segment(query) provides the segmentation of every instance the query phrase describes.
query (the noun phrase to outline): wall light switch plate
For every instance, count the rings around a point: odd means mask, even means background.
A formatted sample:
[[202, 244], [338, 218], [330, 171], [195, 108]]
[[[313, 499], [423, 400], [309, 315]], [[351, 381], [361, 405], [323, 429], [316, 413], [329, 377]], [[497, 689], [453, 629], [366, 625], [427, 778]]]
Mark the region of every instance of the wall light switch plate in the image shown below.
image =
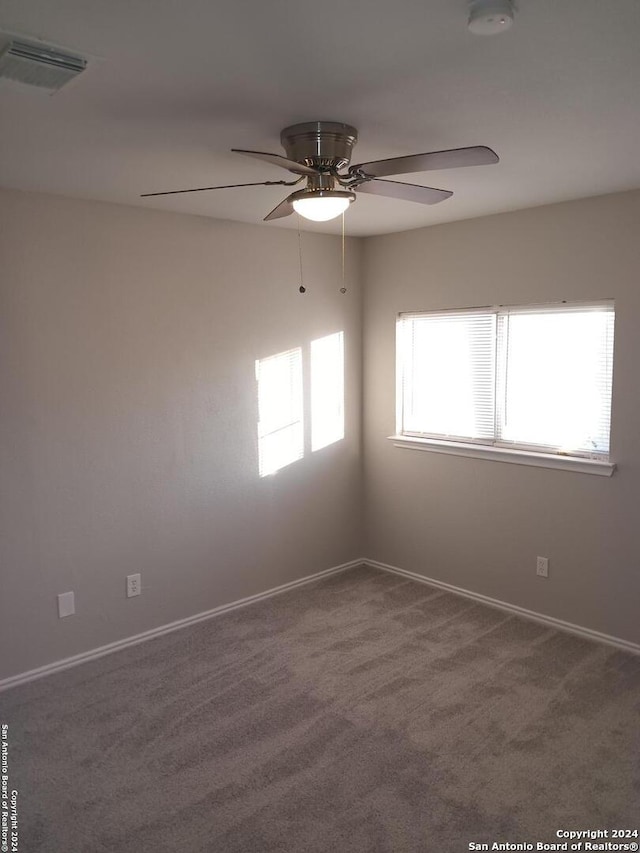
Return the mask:
[[62, 618], [75, 614], [75, 607], [74, 592], [70, 591], [57, 596], [59, 617]]

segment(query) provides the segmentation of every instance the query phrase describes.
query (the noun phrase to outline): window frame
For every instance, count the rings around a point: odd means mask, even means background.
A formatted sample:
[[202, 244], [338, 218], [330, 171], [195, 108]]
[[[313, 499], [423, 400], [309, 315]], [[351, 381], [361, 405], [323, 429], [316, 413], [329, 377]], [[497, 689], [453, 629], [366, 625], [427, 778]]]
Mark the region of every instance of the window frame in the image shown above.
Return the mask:
[[396, 447], [423, 450], [439, 453], [508, 462], [538, 467], [549, 467], [608, 476], [613, 475], [616, 465], [610, 458], [610, 443], [609, 453], [582, 451], [566, 452], [553, 445], [542, 445], [511, 441], [500, 438], [497, 422], [500, 403], [498, 391], [501, 384], [496, 347], [493, 381], [495, 391], [494, 408], [496, 425], [491, 439], [426, 432], [404, 429], [404, 415], [405, 367], [403, 363], [404, 345], [402, 320], [424, 316], [477, 314], [481, 313], [494, 314], [496, 318], [496, 342], [498, 338], [499, 318], [510, 314], [543, 313], [560, 313], [564, 310], [597, 311], [606, 310], [612, 312], [615, 324], [615, 304], [613, 298], [584, 301], [568, 301], [518, 306], [499, 305], [465, 308], [400, 312], [396, 319], [396, 433], [388, 437]]

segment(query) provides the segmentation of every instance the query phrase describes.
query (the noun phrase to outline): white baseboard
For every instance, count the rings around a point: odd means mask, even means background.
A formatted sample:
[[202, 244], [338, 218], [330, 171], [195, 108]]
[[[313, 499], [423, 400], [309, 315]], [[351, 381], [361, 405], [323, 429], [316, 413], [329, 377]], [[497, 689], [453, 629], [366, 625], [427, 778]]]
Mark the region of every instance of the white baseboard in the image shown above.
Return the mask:
[[413, 580], [436, 587], [547, 625], [553, 628], [574, 634], [586, 639], [597, 641], [636, 654], [640, 654], [640, 645], [549, 616], [539, 613], [459, 587], [406, 570], [364, 557], [358, 564], [374, 568], [406, 577]]
[[640, 654], [640, 645], [536, 612], [400, 568], [367, 558], [356, 559], [268, 590], [159, 627], [41, 667], [0, 680], [0, 692], [8, 689], [84, 663], [226, 613], [285, 592], [299, 586], [312, 583], [326, 577], [355, 567], [364, 565], [398, 575], [463, 596], [500, 609], [547, 625], [553, 628], [574, 634], [586, 639], [597, 641], [636, 654]]
[[362, 565], [364, 560], [356, 559], [265, 591], [159, 627], [44, 666], [0, 680], [0, 692], [8, 689], [93, 660], [197, 623], [210, 619], [228, 612], [288, 591], [296, 587], [314, 582], [331, 575]]

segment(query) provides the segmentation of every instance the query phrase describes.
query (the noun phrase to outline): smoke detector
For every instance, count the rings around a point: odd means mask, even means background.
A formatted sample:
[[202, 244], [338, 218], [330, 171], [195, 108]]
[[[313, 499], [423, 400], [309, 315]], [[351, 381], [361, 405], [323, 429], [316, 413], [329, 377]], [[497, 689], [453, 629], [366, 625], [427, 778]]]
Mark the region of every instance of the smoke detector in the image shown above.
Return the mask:
[[514, 19], [514, 5], [513, 0], [469, 0], [469, 12], [468, 27], [471, 32], [477, 35], [494, 35], [503, 32], [510, 28]]
[[87, 65], [86, 59], [62, 52], [57, 49], [41, 43], [33, 43], [16, 39], [12, 39], [0, 49], [0, 77], [41, 88], [54, 93], [85, 69]]

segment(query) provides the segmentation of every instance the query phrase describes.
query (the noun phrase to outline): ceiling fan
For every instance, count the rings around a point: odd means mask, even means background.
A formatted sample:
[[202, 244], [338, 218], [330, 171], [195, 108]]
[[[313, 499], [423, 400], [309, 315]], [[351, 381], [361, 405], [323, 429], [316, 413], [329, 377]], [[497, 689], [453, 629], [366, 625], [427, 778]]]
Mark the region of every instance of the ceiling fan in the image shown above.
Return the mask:
[[383, 179], [389, 176], [460, 167], [495, 164], [500, 160], [493, 150], [485, 146], [476, 146], [397, 157], [348, 166], [358, 134], [355, 128], [341, 122], [317, 121], [293, 125], [281, 131], [281, 142], [287, 157], [277, 154], [239, 149], [231, 150], [285, 168], [298, 177], [291, 181], [268, 181], [149, 193], [140, 196], [146, 197], [250, 186], [275, 185], [294, 186], [306, 179], [306, 187], [295, 191], [268, 213], [264, 220], [268, 221], [285, 217], [295, 212], [306, 218], [317, 221], [325, 221], [336, 217], [346, 210], [360, 192], [431, 205], [445, 200], [452, 195], [451, 191]]

